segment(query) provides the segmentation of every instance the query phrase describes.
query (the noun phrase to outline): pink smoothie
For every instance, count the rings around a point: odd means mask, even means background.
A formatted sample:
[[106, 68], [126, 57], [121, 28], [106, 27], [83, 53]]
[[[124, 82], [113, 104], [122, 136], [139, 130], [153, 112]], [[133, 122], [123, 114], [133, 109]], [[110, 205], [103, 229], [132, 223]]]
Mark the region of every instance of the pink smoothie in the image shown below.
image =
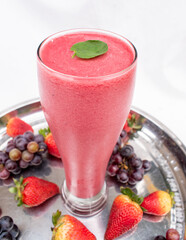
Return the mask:
[[[104, 183], [106, 168], [113, 149], [127, 117], [130, 107], [134, 88], [136, 64], [136, 53], [131, 43], [123, 38], [116, 35], [102, 32], [75, 31], [73, 32], [62, 32], [46, 39], [41, 45], [39, 50], [38, 67], [39, 86], [42, 106], [45, 116], [53, 135], [61, 155], [65, 171], [66, 181], [68, 190], [74, 195], [81, 198], [89, 198], [98, 194], [102, 188]], [[81, 41], [92, 40], [104, 40], [108, 45], [108, 52], [103, 55], [92, 59], [84, 60], [77, 57], [72, 58], [73, 53], [70, 49], [73, 44]]]

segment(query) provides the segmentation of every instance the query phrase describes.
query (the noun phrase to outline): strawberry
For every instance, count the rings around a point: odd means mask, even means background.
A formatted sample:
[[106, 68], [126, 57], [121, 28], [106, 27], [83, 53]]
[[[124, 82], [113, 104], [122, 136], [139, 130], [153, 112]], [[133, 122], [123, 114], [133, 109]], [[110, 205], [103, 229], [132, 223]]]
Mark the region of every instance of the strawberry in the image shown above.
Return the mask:
[[133, 193], [131, 189], [121, 187], [121, 194], [116, 197], [114, 201], [111, 209], [108, 223], [105, 235], [105, 240], [112, 240], [120, 236], [135, 227], [141, 221], [143, 214], [143, 212], [140, 206], [143, 200], [143, 198], [138, 196], [134, 193]]
[[37, 206], [41, 204], [50, 198], [54, 196], [59, 193], [59, 189], [57, 185], [56, 184], [39, 178], [32, 176], [31, 176], [24, 179], [21, 176], [19, 181], [15, 179], [13, 179], [15, 184], [15, 187], [8, 188], [10, 192], [15, 194], [15, 200], [19, 203], [16, 205], [20, 206], [23, 205], [27, 207], [33, 207]]
[[52, 134], [49, 128], [50, 127], [42, 129], [39, 130], [39, 134], [43, 135], [45, 139], [45, 143], [47, 144], [49, 154], [50, 154], [58, 158], [60, 158], [60, 155], [57, 147]]
[[141, 208], [142, 206], [145, 210], [145, 213], [151, 214], [153, 215], [162, 216], [167, 214], [171, 209], [174, 202], [173, 200], [174, 194], [175, 193], [170, 193], [163, 191], [158, 190], [150, 194], [146, 197], [145, 196], [143, 203], [142, 201]]
[[142, 126], [137, 124], [137, 116], [134, 114], [129, 113], [128, 117], [123, 128], [127, 133], [132, 132], [134, 132], [141, 129], [142, 127]]
[[27, 131], [29, 131], [34, 132], [32, 127], [28, 124], [19, 118], [17, 117], [13, 117], [15, 118], [11, 118], [8, 122], [6, 130], [7, 134], [12, 137], [16, 137], [17, 135], [21, 135], [25, 133]]
[[96, 238], [80, 221], [74, 217], [69, 215], [61, 215], [61, 213], [58, 209], [57, 212], [53, 214], [52, 219], [52, 223], [53, 221], [54, 228], [52, 228], [53, 232], [52, 236], [52, 240], [96, 240]]

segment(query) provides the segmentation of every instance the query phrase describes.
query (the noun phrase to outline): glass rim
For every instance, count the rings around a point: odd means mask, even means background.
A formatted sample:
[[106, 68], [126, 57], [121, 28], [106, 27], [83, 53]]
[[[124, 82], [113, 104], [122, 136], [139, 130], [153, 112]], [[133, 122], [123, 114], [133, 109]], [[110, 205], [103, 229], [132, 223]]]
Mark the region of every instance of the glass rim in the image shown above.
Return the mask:
[[[37, 58], [40, 64], [44, 67], [50, 71], [62, 76], [63, 76], [67, 79], [71, 79], [72, 80], [77, 79], [82, 80], [80, 79], [93, 80], [101, 80], [112, 79], [120, 76], [127, 72], [135, 66], [137, 60], [138, 54], [136, 49], [132, 42], [130, 41], [126, 38], [119, 34], [115, 33], [111, 31], [93, 28], [73, 28], [75, 29], [70, 29], [57, 32], [51, 35], [50, 35], [41, 42], [38, 47], [37, 52]], [[44, 63], [40, 55], [40, 50], [43, 45], [48, 41], [53, 39], [58, 36], [62, 36], [66, 34], [70, 33], [81, 32], [92, 32], [99, 33], [99, 32], [107, 35], [111, 35], [116, 37], [127, 43], [134, 51], [134, 59], [132, 63], [126, 68], [125, 68], [118, 72], [105, 75], [101, 75], [92, 77], [79, 76], [62, 73], [62, 72], [55, 70]]]

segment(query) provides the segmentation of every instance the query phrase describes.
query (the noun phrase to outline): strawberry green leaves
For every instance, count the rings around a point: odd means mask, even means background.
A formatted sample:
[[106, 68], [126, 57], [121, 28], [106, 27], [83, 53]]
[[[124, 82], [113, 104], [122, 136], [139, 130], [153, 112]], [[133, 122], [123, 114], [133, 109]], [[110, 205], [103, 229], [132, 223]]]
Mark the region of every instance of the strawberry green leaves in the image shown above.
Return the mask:
[[139, 204], [140, 206], [143, 201], [145, 199], [142, 197], [140, 197], [133, 192], [130, 188], [127, 188], [121, 187], [120, 190], [122, 194], [126, 195], [133, 201]]
[[41, 136], [42, 134], [44, 138], [51, 132], [49, 127], [41, 129], [40, 128], [39, 133]]
[[24, 189], [27, 183], [24, 183], [23, 185], [23, 180], [24, 180], [22, 176], [21, 176], [19, 180], [13, 179], [15, 186], [16, 187], [10, 187], [9, 190], [10, 193], [14, 194], [16, 202], [17, 202], [17, 206], [21, 206], [23, 205], [22, 198], [22, 192]]
[[61, 211], [57, 210], [57, 212], [53, 213], [52, 218], [52, 222], [55, 227], [57, 224], [58, 219], [61, 217]]
[[101, 55], [107, 52], [108, 50], [108, 46], [105, 42], [98, 40], [87, 40], [89, 41], [79, 42], [75, 44], [71, 47], [71, 51], [74, 51], [74, 53], [72, 57], [76, 56], [83, 59], [90, 59]]

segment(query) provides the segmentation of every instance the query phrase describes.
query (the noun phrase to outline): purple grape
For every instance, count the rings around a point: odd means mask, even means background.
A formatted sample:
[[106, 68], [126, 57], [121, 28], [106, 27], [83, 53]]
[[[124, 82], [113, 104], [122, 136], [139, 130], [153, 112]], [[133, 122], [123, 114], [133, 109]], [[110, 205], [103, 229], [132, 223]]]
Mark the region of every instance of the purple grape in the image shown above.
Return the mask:
[[140, 171], [142, 175], [143, 177], [145, 172], [144, 169], [144, 168], [139, 168], [138, 171]]
[[156, 239], [153, 240], [166, 240], [166, 238], [164, 236], [160, 235], [154, 238]]
[[16, 140], [16, 148], [17, 148], [21, 151], [22, 151], [26, 150], [27, 146], [27, 142], [28, 143], [26, 139], [24, 138], [20, 138]]
[[10, 172], [4, 167], [0, 172], [0, 179], [4, 180], [9, 178], [10, 174]]
[[17, 135], [17, 136], [13, 138], [13, 143], [16, 144], [16, 141], [19, 139], [24, 139], [24, 136], [22, 135]]
[[17, 162], [13, 161], [9, 159], [9, 160], [6, 161], [5, 168], [10, 172], [12, 172], [17, 169], [18, 165], [17, 166]]
[[25, 162], [25, 161], [21, 159], [19, 162], [19, 167], [23, 169], [27, 168], [29, 166], [29, 162]]
[[9, 232], [11, 235], [12, 236], [15, 238], [17, 238], [19, 236], [20, 232], [20, 231], [16, 224], [14, 224], [13, 227]]
[[123, 129], [121, 133], [120, 132], [120, 137], [123, 138], [127, 136], [127, 132]]
[[19, 166], [13, 171], [11, 172], [15, 175], [16, 175], [20, 174], [22, 170], [21, 169]]
[[116, 154], [118, 152], [119, 148], [118, 144], [117, 146], [116, 144], [113, 150], [113, 154]]
[[140, 158], [135, 158], [133, 157], [130, 161], [131, 166], [136, 169], [143, 167], [142, 166], [142, 162]]
[[166, 233], [166, 240], [179, 240], [180, 238], [180, 236], [177, 230], [175, 229], [169, 229]]
[[133, 156], [134, 150], [132, 146], [130, 145], [125, 145], [120, 151], [121, 156], [124, 158], [125, 157], [129, 158]]
[[2, 227], [3, 231], [9, 231], [13, 228], [14, 222], [13, 224], [13, 219], [11, 217], [7, 216], [3, 216], [0, 220], [0, 223]]
[[120, 146], [122, 142], [121, 143], [121, 138], [119, 137], [117, 141], [116, 145]]
[[44, 142], [40, 142], [42, 143], [39, 143], [39, 152], [40, 154], [44, 154], [47, 150], [48, 149], [46, 144]]
[[143, 167], [145, 171], [145, 172], [150, 170], [151, 166], [151, 163], [147, 160], [143, 160], [142, 163], [143, 163]]
[[108, 166], [107, 171], [108, 175], [112, 176], [116, 176], [117, 173], [119, 169], [118, 165], [114, 164], [112, 164]]
[[136, 170], [131, 174], [131, 177], [136, 181], [141, 181], [143, 178], [143, 176], [141, 172], [142, 171]]
[[5, 164], [5, 163], [8, 159], [8, 154], [7, 154], [4, 152], [0, 151], [0, 164]]
[[10, 151], [14, 148], [15, 148], [15, 145], [14, 144], [10, 144], [6, 146], [6, 147], [5, 151], [8, 155]]
[[8, 141], [7, 144], [7, 145], [14, 144], [14, 140], [12, 139]]
[[123, 171], [120, 171], [117, 175], [117, 177], [118, 181], [123, 183], [127, 183], [129, 178], [127, 172]]
[[136, 182], [133, 178], [129, 177], [128, 184], [132, 185], [130, 186], [135, 186], [136, 184]]
[[23, 135], [26, 139], [26, 140], [30, 142], [33, 141], [34, 141], [35, 136], [34, 135], [31, 131], [28, 131], [23, 134]]
[[121, 164], [123, 159], [122, 158], [120, 154], [117, 154], [113, 156], [112, 159], [115, 164]]
[[34, 137], [34, 141], [36, 141], [38, 143], [44, 142], [44, 138], [43, 135], [39, 134]]
[[13, 240], [16, 238], [13, 238], [9, 232], [2, 232], [2, 234], [0, 236], [0, 240]]
[[42, 157], [41, 156], [36, 154], [30, 163], [31, 166], [37, 166], [41, 164], [42, 162]]

